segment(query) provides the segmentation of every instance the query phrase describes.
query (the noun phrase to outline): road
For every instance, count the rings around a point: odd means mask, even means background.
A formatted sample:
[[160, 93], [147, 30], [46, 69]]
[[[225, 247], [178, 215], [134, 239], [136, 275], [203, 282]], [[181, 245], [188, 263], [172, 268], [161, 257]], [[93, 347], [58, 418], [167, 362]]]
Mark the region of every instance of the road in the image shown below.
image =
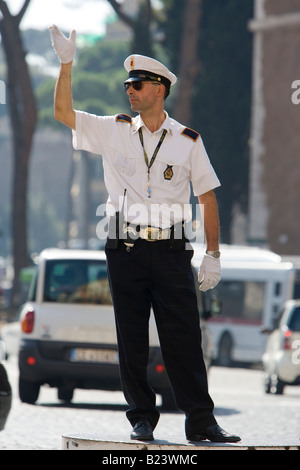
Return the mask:
[[[12, 357], [5, 364], [13, 390], [13, 405], [4, 431], [0, 432], [0, 450], [62, 450], [62, 435], [73, 433], [84, 434], [93, 433], [106, 440], [128, 440], [130, 427], [125, 416], [127, 406], [121, 392], [88, 391], [76, 390], [72, 405], [65, 405], [58, 401], [56, 391], [47, 387], [42, 388], [38, 402], [34, 406], [21, 403], [17, 391], [18, 373], [16, 357]], [[212, 367], [209, 374], [210, 393], [215, 403], [215, 415], [220, 425], [230, 432], [241, 435], [243, 445], [261, 445], [300, 446], [300, 387], [287, 387], [283, 396], [264, 395], [262, 384], [262, 371], [249, 369]], [[180, 412], [162, 412], [155, 434], [155, 438], [169, 442], [186, 443], [184, 435], [184, 415]]]

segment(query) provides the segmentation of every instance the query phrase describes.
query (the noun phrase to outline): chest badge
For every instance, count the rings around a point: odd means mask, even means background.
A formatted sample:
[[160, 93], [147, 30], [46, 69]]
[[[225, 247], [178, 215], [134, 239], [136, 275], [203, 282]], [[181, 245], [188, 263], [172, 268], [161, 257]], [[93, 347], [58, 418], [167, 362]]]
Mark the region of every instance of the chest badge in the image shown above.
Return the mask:
[[164, 179], [167, 180], [171, 180], [173, 176], [174, 172], [173, 174], [173, 166], [169, 165], [167, 165], [167, 167], [165, 171], [164, 172]]

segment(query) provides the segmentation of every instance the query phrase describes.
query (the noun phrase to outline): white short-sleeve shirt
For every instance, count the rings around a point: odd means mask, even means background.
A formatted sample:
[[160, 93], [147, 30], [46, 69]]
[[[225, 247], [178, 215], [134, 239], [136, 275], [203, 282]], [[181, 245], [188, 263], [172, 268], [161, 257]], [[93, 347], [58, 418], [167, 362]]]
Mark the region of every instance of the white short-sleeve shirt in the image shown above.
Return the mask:
[[[107, 211], [109, 215], [122, 208], [124, 191], [126, 190], [126, 198], [124, 206], [125, 218], [128, 222], [165, 228], [183, 220], [189, 220], [191, 216], [190, 202], [190, 181], [195, 196], [199, 196], [219, 186], [220, 183], [211, 164], [200, 136], [192, 131], [189, 135], [183, 134], [185, 127], [167, 115], [165, 120], [160, 129], [153, 133], [148, 130], [139, 115], [131, 120], [126, 116], [122, 120], [122, 115], [112, 116], [97, 116], [76, 110], [76, 131], [73, 131], [73, 145], [76, 150], [83, 150], [103, 156], [104, 180], [109, 196]], [[150, 176], [151, 198], [148, 192], [148, 171], [139, 135], [140, 126], [143, 133], [144, 147], [150, 161], [162, 134], [165, 128], [167, 133], [150, 170]]]

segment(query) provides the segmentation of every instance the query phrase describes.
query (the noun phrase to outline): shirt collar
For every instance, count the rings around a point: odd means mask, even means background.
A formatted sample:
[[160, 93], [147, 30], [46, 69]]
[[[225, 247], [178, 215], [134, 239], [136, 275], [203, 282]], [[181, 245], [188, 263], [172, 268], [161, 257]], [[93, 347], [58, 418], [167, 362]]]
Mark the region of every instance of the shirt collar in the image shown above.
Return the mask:
[[[154, 134], [160, 132], [164, 129], [166, 129], [169, 134], [172, 135], [171, 124], [170, 118], [167, 112], [165, 110], [166, 116], [166, 117], [160, 128], [156, 131], [155, 130]], [[133, 124], [132, 129], [134, 135], [141, 127], [147, 128], [140, 115], [137, 115], [133, 120]]]

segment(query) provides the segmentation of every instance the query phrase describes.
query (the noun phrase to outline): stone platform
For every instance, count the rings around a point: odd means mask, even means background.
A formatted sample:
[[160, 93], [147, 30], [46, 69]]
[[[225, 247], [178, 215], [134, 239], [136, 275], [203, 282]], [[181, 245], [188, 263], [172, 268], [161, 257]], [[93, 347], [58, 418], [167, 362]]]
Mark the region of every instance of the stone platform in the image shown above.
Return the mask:
[[149, 442], [118, 440], [113, 441], [108, 439], [99, 438], [99, 436], [91, 434], [67, 434], [62, 436], [62, 450], [95, 450], [115, 452], [124, 451], [135, 451], [139, 450], [151, 452], [156, 451], [170, 453], [181, 453], [191, 452], [193, 453], [204, 450], [300, 450], [300, 440], [298, 445], [285, 443], [277, 443], [242, 441], [238, 443], [212, 443], [208, 441], [198, 442], [189, 442], [184, 440], [183, 442], [171, 442], [163, 440], [154, 440]]

